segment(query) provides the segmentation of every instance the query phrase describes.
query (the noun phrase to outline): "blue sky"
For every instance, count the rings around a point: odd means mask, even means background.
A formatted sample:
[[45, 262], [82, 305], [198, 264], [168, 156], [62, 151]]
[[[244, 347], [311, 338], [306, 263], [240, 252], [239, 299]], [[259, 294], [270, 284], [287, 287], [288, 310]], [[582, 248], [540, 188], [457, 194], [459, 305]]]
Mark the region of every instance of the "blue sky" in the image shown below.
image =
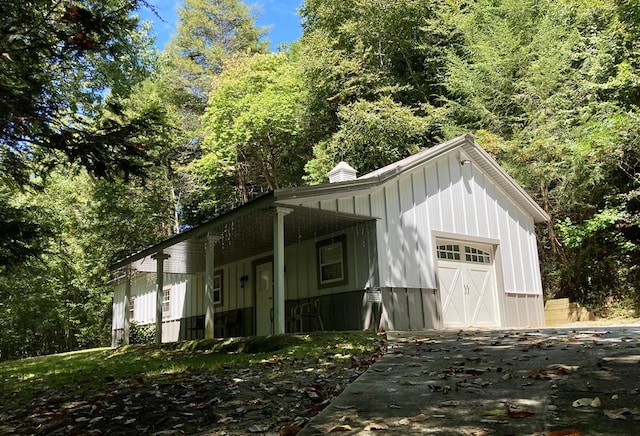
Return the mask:
[[[271, 50], [276, 52], [276, 47], [281, 43], [294, 41], [300, 38], [302, 30], [300, 24], [300, 18], [297, 14], [297, 10], [302, 6], [303, 0], [247, 0], [247, 4], [252, 5], [259, 15], [257, 23], [260, 27], [270, 27], [267, 37], [271, 42]], [[155, 6], [163, 21], [144, 8], [140, 12], [141, 19], [152, 21], [154, 26], [154, 32], [156, 36], [156, 45], [161, 51], [172, 34], [176, 32], [177, 16], [177, 10], [182, 4], [182, 0], [150, 0], [149, 3]]]

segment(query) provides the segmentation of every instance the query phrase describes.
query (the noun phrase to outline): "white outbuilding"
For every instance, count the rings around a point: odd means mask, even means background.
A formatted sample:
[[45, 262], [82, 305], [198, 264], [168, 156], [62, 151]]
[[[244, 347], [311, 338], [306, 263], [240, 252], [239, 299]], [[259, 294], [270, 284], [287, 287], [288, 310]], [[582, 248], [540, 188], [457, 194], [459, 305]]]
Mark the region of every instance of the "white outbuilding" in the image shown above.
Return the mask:
[[534, 327], [544, 325], [543, 298], [535, 226], [550, 219], [543, 209], [470, 136], [466, 134], [358, 178], [354, 169], [342, 161], [332, 172], [333, 183], [272, 191], [206, 223], [132, 255], [114, 265], [120, 276], [114, 281], [113, 322], [113, 346], [127, 342], [130, 322], [156, 325], [157, 340], [162, 342], [209, 337], [273, 334], [315, 330], [358, 330], [362, 329], [411, 330], [478, 327]]

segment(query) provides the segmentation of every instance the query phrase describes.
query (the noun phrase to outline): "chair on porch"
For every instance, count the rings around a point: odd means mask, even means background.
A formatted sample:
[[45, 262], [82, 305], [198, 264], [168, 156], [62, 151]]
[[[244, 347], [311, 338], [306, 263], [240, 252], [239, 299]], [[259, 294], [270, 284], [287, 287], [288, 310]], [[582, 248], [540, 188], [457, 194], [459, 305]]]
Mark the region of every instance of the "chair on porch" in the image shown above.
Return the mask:
[[315, 299], [294, 306], [291, 310], [290, 320], [292, 324], [292, 332], [301, 332], [304, 327], [304, 319], [316, 319], [321, 331], [324, 331], [323, 323], [320, 312], [320, 299]]
[[215, 322], [215, 326], [216, 336], [224, 338], [228, 337], [234, 334], [237, 335], [242, 335], [241, 331], [241, 310], [236, 309], [234, 310], [226, 311], [216, 316]]

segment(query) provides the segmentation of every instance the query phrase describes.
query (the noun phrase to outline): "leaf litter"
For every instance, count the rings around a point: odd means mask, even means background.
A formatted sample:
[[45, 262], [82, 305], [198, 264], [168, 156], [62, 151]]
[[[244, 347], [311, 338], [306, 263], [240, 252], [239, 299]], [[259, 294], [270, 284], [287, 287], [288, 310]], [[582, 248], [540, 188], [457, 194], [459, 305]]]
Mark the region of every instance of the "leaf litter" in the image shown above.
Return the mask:
[[[323, 356], [313, 355], [300, 357], [275, 355], [267, 359], [227, 365], [215, 370], [188, 368], [182, 372], [168, 373], [152, 380], [139, 377], [106, 380], [106, 389], [87, 398], [80, 395], [65, 394], [64, 389], [46, 388], [38, 392], [31, 404], [23, 410], [2, 411], [1, 433], [20, 435], [27, 434], [82, 434], [91, 435], [106, 434], [133, 435], [144, 434], [167, 435], [190, 434], [205, 431], [213, 435], [217, 434], [230, 436], [274, 432], [283, 436], [294, 436], [314, 416], [323, 409], [351, 382], [366, 370], [382, 353], [385, 343], [382, 339], [373, 353], [355, 353], [349, 358], [336, 358], [334, 352], [329, 349]], [[348, 431], [348, 424], [333, 427], [329, 432]]]

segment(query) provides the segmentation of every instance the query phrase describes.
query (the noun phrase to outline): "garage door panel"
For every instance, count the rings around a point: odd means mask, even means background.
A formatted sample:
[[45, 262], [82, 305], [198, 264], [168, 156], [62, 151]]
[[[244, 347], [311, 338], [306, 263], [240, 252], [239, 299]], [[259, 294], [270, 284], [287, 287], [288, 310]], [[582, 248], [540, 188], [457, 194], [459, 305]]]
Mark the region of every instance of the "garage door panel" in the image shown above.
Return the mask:
[[463, 325], [465, 321], [465, 314], [463, 294], [462, 271], [457, 264], [450, 265], [443, 262], [439, 269], [439, 274], [442, 303], [442, 308], [443, 318], [447, 326]]
[[[443, 323], [445, 327], [476, 326], [499, 326], [497, 303], [497, 292], [495, 286], [493, 262], [491, 251], [491, 247], [474, 244], [439, 242], [438, 265], [443, 319]], [[461, 254], [458, 258], [452, 259], [450, 252], [452, 248], [459, 249]], [[444, 258], [444, 249], [448, 257]]]

